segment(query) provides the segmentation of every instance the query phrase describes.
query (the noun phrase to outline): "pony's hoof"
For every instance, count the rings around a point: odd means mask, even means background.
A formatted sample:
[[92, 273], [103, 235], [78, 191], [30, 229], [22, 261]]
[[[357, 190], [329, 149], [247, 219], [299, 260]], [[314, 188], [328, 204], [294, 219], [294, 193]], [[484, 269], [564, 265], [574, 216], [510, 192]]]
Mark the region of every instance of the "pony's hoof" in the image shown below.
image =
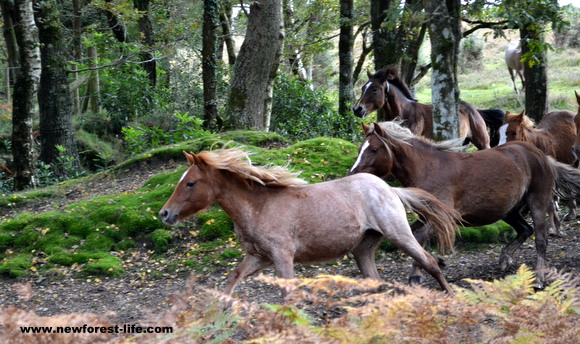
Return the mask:
[[436, 257], [437, 263], [439, 267], [440, 268], [442, 269], [446, 267], [446, 264], [443, 258], [439, 257]]
[[409, 284], [413, 285], [414, 284], [419, 284], [419, 285], [423, 283], [424, 281], [423, 277], [421, 276], [412, 276], [410, 277], [409, 278]]
[[563, 238], [566, 236], [560, 231], [552, 230], [552, 229], [548, 231], [549, 236], [559, 238]]
[[509, 266], [512, 264], [513, 260], [512, 258], [506, 255], [502, 255], [504, 256], [501, 256], [499, 264], [501, 270], [506, 270], [508, 266]]

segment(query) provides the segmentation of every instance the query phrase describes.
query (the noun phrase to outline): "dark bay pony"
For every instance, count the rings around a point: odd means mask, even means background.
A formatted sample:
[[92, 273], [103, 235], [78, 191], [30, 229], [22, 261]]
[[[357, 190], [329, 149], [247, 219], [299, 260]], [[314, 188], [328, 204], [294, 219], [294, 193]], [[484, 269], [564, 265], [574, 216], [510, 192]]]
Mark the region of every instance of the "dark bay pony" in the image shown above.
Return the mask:
[[580, 160], [580, 96], [575, 90], [575, 94], [578, 105], [579, 106], [577, 115], [574, 117], [574, 121], [576, 126], [576, 137], [574, 142], [572, 151], [577, 160]]
[[214, 202], [221, 206], [235, 223], [234, 229], [247, 254], [243, 260], [229, 276], [226, 282], [225, 292], [231, 295], [239, 281], [273, 264], [280, 278], [294, 278], [293, 263], [319, 263], [339, 259], [348, 253], [352, 253], [364, 278], [380, 279], [375, 264], [375, 251], [384, 237], [410, 256], [437, 280], [444, 290], [452, 294], [452, 289], [443, 276], [436, 260], [424, 250], [414, 237], [407, 221], [404, 205], [425, 217], [430, 226], [434, 226], [442, 249], [453, 248], [456, 221], [460, 218], [456, 212], [423, 190], [411, 188], [391, 188], [381, 179], [370, 174], [363, 174], [311, 185], [304, 185], [304, 181], [282, 168], [265, 168], [252, 166], [246, 153], [236, 148], [224, 150], [207, 151], [197, 154], [184, 153], [191, 166], [183, 175], [172, 195], [159, 213], [164, 223], [171, 225], [204, 209]]
[[522, 52], [521, 51], [521, 45], [519, 40], [510, 42], [506, 47], [505, 58], [506, 63], [514, 88], [515, 94], [519, 93], [517, 87], [515, 78], [515, 74], [519, 75], [522, 85], [522, 93], [525, 89], [525, 80], [523, 72], [524, 67], [521, 61]]
[[[414, 134], [433, 139], [433, 128], [432, 105], [419, 103], [412, 95], [408, 87], [399, 77], [396, 68], [387, 67], [373, 74], [368, 72], [369, 81], [363, 86], [361, 96], [353, 108], [354, 114], [359, 117], [364, 117], [377, 110], [382, 108], [385, 112], [387, 120], [392, 120], [398, 117]], [[469, 139], [479, 150], [490, 148], [490, 140], [485, 121], [477, 110], [468, 103], [461, 101], [459, 105], [459, 113], [460, 137]]]
[[[486, 150], [469, 153], [445, 152], [430, 140], [416, 136], [408, 129], [395, 122], [384, 122], [371, 127], [363, 126], [366, 136], [358, 157], [349, 174], [365, 172], [384, 177], [392, 174], [406, 187], [416, 187], [426, 190], [461, 214], [465, 225], [478, 226], [490, 224], [502, 219], [513, 227], [517, 233], [516, 238], [502, 249], [500, 257], [500, 267], [505, 268], [512, 263], [515, 250], [531, 235], [535, 234], [537, 257], [536, 268], [539, 285], [544, 281], [545, 260], [547, 241], [546, 215], [552, 199], [552, 188], [556, 182], [568, 196], [580, 191], [580, 173], [567, 165], [556, 162], [528, 142], [512, 142]], [[419, 243], [425, 244], [430, 235], [429, 225], [417, 224], [414, 233]], [[523, 206], [529, 206], [534, 226], [530, 226], [519, 213]], [[420, 269], [415, 265], [410, 281], [421, 281]]]
[[[506, 142], [515, 141], [523, 141], [531, 143], [546, 154], [551, 156], [561, 163], [572, 165], [576, 160], [572, 147], [576, 138], [576, 132], [575, 115], [569, 111], [553, 111], [546, 114], [537, 126], [534, 126], [534, 122], [526, 116], [524, 111], [519, 114], [513, 114], [507, 111], [504, 118], [504, 123], [500, 129], [500, 145]], [[575, 204], [575, 199], [567, 200], [569, 211], [565, 219], [576, 219]], [[556, 233], [559, 226], [556, 214], [553, 220]]]

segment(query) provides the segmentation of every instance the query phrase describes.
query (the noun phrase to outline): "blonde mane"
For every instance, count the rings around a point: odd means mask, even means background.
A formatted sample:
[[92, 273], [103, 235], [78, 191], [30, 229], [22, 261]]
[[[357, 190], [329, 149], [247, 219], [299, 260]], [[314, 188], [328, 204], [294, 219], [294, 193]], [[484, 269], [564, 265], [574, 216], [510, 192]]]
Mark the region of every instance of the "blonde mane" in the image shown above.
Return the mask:
[[307, 182], [298, 177], [298, 173], [290, 172], [286, 167], [276, 166], [253, 166], [250, 159], [249, 154], [238, 148], [233, 148], [229, 149], [220, 149], [209, 151], [203, 151], [196, 156], [210, 167], [221, 170], [230, 172], [235, 176], [243, 180], [252, 181], [265, 186], [272, 186], [283, 187], [307, 184]]

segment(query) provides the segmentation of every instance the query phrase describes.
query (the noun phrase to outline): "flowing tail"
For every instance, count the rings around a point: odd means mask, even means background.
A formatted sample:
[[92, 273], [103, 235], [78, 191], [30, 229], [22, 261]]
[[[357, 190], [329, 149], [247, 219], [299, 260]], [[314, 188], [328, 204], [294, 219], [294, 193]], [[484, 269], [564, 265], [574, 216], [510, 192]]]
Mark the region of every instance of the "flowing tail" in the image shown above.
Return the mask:
[[433, 230], [437, 238], [439, 248], [442, 253], [454, 251], [455, 236], [457, 227], [456, 224], [462, 222], [461, 215], [455, 209], [451, 208], [440, 201], [431, 194], [421, 189], [409, 187], [405, 188], [396, 187], [392, 189], [401, 200], [404, 206], [422, 216], [424, 223]]
[[564, 199], [575, 199], [580, 198], [580, 169], [571, 166], [557, 161], [550, 156], [548, 156], [549, 161], [554, 168], [556, 172], [555, 189], [555, 193], [560, 197]]

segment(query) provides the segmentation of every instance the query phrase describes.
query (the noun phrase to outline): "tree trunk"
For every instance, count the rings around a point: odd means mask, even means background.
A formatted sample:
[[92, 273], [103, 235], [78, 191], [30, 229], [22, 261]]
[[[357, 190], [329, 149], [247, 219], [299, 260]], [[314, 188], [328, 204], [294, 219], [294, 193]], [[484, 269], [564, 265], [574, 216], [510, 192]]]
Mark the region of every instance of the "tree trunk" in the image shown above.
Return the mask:
[[434, 137], [439, 140], [455, 138], [459, 136], [458, 114], [459, 94], [457, 83], [457, 71], [456, 64], [459, 42], [461, 37], [459, 12], [460, 0], [448, 0], [444, 1], [434, 0], [424, 0], [425, 11], [430, 19], [428, 23], [431, 43], [431, 59], [432, 67], [431, 86], [433, 113]]
[[[52, 164], [57, 167], [58, 157], [62, 154], [56, 147], [61, 146], [66, 149], [65, 155], [73, 158], [73, 166], [80, 167], [74, 127], [72, 121], [72, 103], [68, 84], [69, 84], [66, 72], [67, 62], [64, 55], [67, 50], [66, 45], [63, 39], [62, 26], [60, 19], [60, 14], [56, 6], [56, 0], [46, 0], [37, 5], [35, 9], [36, 20], [38, 27], [40, 46], [42, 69], [38, 94], [38, 98], [40, 117], [39, 127], [40, 131], [41, 146], [40, 159], [47, 164]], [[65, 178], [67, 172], [57, 168], [54, 173]]]
[[204, 127], [211, 129], [215, 127], [215, 122], [218, 116], [217, 101], [217, 83], [216, 72], [218, 65], [216, 46], [217, 40], [217, 29], [219, 25], [219, 0], [204, 0], [204, 21], [202, 39], [202, 72], [203, 82], [204, 104]]
[[82, 112], [85, 112], [89, 110], [94, 113], [100, 112], [100, 84], [99, 73], [96, 68], [97, 66], [96, 62], [98, 58], [97, 52], [97, 48], [94, 46], [88, 46], [87, 49], [87, 56], [88, 66], [91, 70], [89, 73], [89, 79], [88, 79], [86, 91], [82, 107]]
[[[75, 62], [79, 63], [82, 58], [82, 38], [81, 15], [80, 10], [81, 12], [80, 0], [72, 0], [73, 14], [72, 26], [73, 40], [73, 53]], [[73, 99], [73, 110], [75, 115], [80, 113], [81, 109], [80, 92], [78, 86], [71, 91]], [[79, 73], [73, 72], [74, 79], [77, 80], [79, 79]], [[73, 70], [77, 70], [77, 65], [73, 63], [72, 68]]]
[[[527, 116], [533, 119], [536, 123], [540, 122], [542, 118], [549, 110], [547, 76], [547, 56], [545, 52], [534, 52], [533, 59], [524, 63], [525, 91], [525, 107]], [[530, 51], [529, 46], [529, 42], [543, 42], [543, 35], [532, 28], [524, 28], [519, 30], [522, 44], [522, 55], [529, 54]]]
[[34, 171], [32, 144], [32, 124], [39, 80], [41, 71], [40, 53], [38, 39], [38, 31], [34, 21], [34, 16], [32, 4], [32, 0], [16, 0], [15, 5], [15, 19], [16, 37], [20, 52], [20, 70], [17, 74], [14, 87], [12, 130], [12, 149], [15, 175], [14, 182], [14, 190], [22, 190], [32, 184]]
[[282, 30], [282, 12], [280, 0], [251, 2], [246, 35], [235, 64], [228, 102], [230, 126], [236, 129], [269, 130], [272, 101], [273, 84], [279, 63], [284, 37]]
[[141, 57], [143, 62], [143, 69], [147, 73], [149, 80], [150, 87], [156, 87], [156, 61], [152, 52], [150, 51], [153, 47], [155, 43], [152, 26], [149, 15], [150, 1], [148, 0], [134, 0], [135, 8], [144, 14], [138, 19], [139, 30], [142, 35], [142, 42], [146, 50], [141, 53]]
[[236, 57], [235, 46], [235, 42], [231, 30], [232, 8], [230, 1], [224, 1], [221, 7], [222, 9], [220, 12], [220, 18], [222, 30], [223, 38], [225, 44], [228, 57], [228, 64], [232, 66], [235, 64]]
[[[394, 53], [393, 47], [399, 40], [393, 40], [390, 34], [390, 30], [383, 24], [387, 18], [387, 14], [394, 1], [392, 0], [371, 0], [370, 4], [371, 22], [374, 59], [375, 70], [377, 70], [397, 63], [400, 57], [399, 55]], [[394, 4], [398, 5], [398, 1]]]
[[10, 101], [10, 88], [12, 85], [11, 80], [13, 83], [16, 78], [16, 69], [19, 65], [19, 55], [14, 26], [15, 16], [15, 5], [13, 1], [5, 0], [0, 0], [0, 4], [2, 13], [4, 26], [3, 29], [3, 34], [5, 41], [8, 58], [7, 60], [9, 69], [5, 74], [7, 78], [6, 77], [5, 84], [9, 85], [5, 92], [7, 96], [6, 101]]
[[340, 26], [339, 49], [339, 113], [341, 117], [349, 116], [351, 112], [351, 108], [354, 97], [353, 92], [353, 54], [354, 36], [352, 22], [353, 17], [354, 1], [352, 0], [340, 0]]

